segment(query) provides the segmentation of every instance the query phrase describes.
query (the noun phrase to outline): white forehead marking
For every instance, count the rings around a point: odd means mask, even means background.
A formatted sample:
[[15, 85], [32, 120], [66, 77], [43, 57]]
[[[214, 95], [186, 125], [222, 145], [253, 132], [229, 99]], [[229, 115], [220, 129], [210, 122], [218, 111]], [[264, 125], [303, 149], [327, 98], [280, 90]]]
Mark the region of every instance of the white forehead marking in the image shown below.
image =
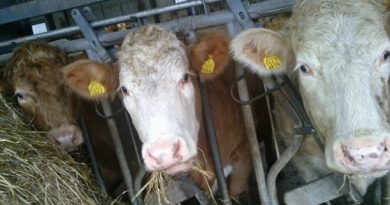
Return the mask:
[[119, 54], [120, 72], [120, 79], [121, 83], [134, 83], [133, 80], [144, 80], [151, 81], [176, 78], [178, 75], [188, 71], [188, 62], [184, 45], [178, 40], [173, 32], [164, 30], [156, 26], [152, 25], [141, 28], [139, 31], [130, 34], [126, 37], [123, 43]]

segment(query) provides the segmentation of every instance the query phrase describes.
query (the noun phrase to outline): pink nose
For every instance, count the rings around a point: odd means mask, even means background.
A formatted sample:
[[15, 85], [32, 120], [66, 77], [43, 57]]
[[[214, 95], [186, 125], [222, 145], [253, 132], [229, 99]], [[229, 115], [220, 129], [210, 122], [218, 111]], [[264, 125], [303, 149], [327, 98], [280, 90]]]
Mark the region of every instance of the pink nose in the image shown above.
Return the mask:
[[386, 138], [381, 140], [372, 139], [368, 138], [369, 137], [360, 139], [358, 138], [341, 144], [341, 151], [342, 155], [340, 159], [341, 164], [345, 166], [346, 169], [352, 173], [361, 174], [387, 170], [390, 168], [390, 138]]
[[73, 125], [67, 125], [69, 126], [65, 126], [51, 130], [48, 134], [48, 139], [57, 145], [63, 150], [69, 152], [75, 150], [78, 146], [82, 144], [84, 140], [80, 130], [79, 128]]
[[178, 140], [170, 143], [164, 142], [152, 144], [143, 148], [143, 156], [146, 167], [151, 171], [159, 170], [163, 170], [169, 168], [182, 162], [183, 158], [183, 146], [182, 141]]

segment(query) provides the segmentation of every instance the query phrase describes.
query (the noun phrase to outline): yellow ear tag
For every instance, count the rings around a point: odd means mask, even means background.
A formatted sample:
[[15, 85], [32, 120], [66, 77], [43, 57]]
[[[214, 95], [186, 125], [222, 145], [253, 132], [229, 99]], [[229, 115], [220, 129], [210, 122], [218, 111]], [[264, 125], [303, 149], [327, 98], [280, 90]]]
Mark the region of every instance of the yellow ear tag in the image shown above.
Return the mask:
[[106, 93], [106, 88], [100, 83], [96, 81], [92, 80], [88, 86], [89, 94], [91, 96], [98, 96], [103, 94]]
[[210, 74], [213, 73], [215, 65], [215, 63], [213, 59], [212, 55], [208, 55], [208, 59], [203, 63], [201, 70], [202, 73]]
[[267, 70], [272, 70], [277, 69], [281, 67], [281, 59], [279, 57], [275, 56], [265, 56], [263, 60], [264, 64], [265, 65]]

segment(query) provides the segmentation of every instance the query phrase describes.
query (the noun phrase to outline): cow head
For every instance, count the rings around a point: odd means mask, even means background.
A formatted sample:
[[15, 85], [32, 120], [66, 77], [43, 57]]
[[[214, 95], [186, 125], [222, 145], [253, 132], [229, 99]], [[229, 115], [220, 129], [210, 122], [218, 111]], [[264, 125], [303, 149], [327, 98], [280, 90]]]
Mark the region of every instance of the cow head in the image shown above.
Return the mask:
[[[120, 85], [124, 96], [123, 101], [133, 120], [135, 126], [143, 143], [142, 153], [146, 166], [150, 170], [165, 170], [170, 173], [188, 169], [191, 165], [191, 159], [197, 155], [197, 144], [199, 128], [199, 120], [197, 116], [196, 104], [197, 86], [194, 82], [194, 70], [190, 70], [190, 66], [185, 47], [176, 37], [174, 33], [155, 26], [147, 26], [134, 33], [127, 36], [122, 45], [122, 49], [119, 54], [120, 74]], [[212, 55], [215, 71], [211, 74], [205, 74], [201, 76], [206, 79], [212, 78], [219, 74], [226, 64], [228, 53], [224, 53], [228, 45], [222, 46], [221, 39], [213, 41], [202, 41], [192, 47], [190, 61], [198, 70], [207, 59]]]
[[[192, 165], [192, 160], [197, 154], [198, 133], [200, 127], [198, 89], [195, 78], [197, 71], [191, 69], [190, 63], [186, 48], [173, 32], [164, 30], [154, 25], [150, 25], [142, 28], [126, 37], [118, 54], [119, 60], [119, 89], [123, 94], [123, 102], [132, 119], [139, 136], [143, 143], [142, 154], [146, 167], [150, 171], [161, 170], [173, 174], [180, 171], [187, 171]], [[200, 42], [191, 48], [193, 55], [192, 65], [196, 65], [200, 62], [205, 63], [212, 55], [215, 77], [225, 65], [228, 58], [228, 43], [221, 43], [221, 38], [208, 43]], [[87, 93], [87, 86], [78, 84], [76, 78], [68, 82], [74, 85], [75, 89]], [[206, 79], [212, 79], [212, 74], [202, 75]], [[215, 48], [225, 45], [221, 50]], [[224, 42], [228, 42], [227, 38], [223, 40]]]
[[[18, 102], [27, 120], [39, 130], [48, 131], [49, 139], [60, 146], [64, 151], [71, 151], [77, 148], [84, 141], [78, 124], [77, 101], [70, 88], [64, 84], [64, 67], [66, 63], [66, 58], [64, 53], [60, 50], [47, 44], [35, 43], [27, 43], [19, 48], [14, 54], [7, 65], [8, 69], [6, 74], [12, 86]], [[75, 67], [105, 66], [91, 62], [85, 63], [73, 64], [65, 67], [65, 71]]]
[[389, 102], [390, 43], [389, 38], [385, 31], [385, 20], [384, 9], [372, 2], [340, 1], [337, 7], [330, 6], [336, 2], [316, 1], [303, 1], [295, 6], [292, 17], [286, 27], [278, 33], [265, 29], [250, 29], [240, 34], [233, 40], [231, 49], [235, 59], [244, 63], [253, 71], [263, 76], [282, 73], [287, 73], [295, 82], [303, 99], [305, 108], [316, 128], [324, 139], [326, 160], [328, 167], [344, 173], [365, 176], [382, 176], [387, 172], [390, 166], [390, 134], [389, 123], [390, 117]]

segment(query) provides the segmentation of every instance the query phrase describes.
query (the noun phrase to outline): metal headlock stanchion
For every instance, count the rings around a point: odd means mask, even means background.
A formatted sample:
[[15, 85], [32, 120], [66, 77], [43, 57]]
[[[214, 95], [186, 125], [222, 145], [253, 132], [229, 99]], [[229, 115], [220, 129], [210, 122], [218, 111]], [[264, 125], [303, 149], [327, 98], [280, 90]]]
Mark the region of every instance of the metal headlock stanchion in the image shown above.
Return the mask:
[[107, 196], [108, 195], [102, 175], [97, 163], [94, 150], [92, 145], [91, 138], [89, 134], [85, 120], [84, 114], [82, 112], [79, 117], [80, 121], [80, 127], [82, 131], [83, 136], [85, 140], [85, 145], [87, 152], [92, 168], [92, 170], [97, 180], [99, 188], [103, 195]]
[[[73, 10], [71, 14], [78, 26], [73, 26], [32, 36], [23, 37], [4, 42], [0, 42], [0, 47], [4, 47], [33, 40], [56, 38], [81, 32], [85, 35], [85, 39], [79, 39], [66, 42], [62, 42], [56, 45], [61, 48], [66, 52], [73, 52], [82, 50], [86, 50], [90, 58], [105, 63], [112, 61], [103, 46], [110, 46], [121, 42], [128, 33], [136, 29], [130, 29], [125, 31], [110, 33], [95, 33], [93, 28], [106, 26], [130, 20], [136, 18], [136, 19], [167, 12], [203, 5], [207, 13], [206, 5], [209, 3], [218, 2], [221, 0], [196, 0], [190, 2], [139, 12], [132, 14], [99, 21], [88, 22], [83, 15], [87, 15], [90, 10], [82, 13], [77, 10]], [[253, 28], [254, 25], [250, 18], [257, 18], [266, 14], [289, 10], [293, 4], [293, 0], [272, 0], [252, 4], [247, 8], [238, 0], [225, 0], [232, 11], [225, 11], [213, 12], [206, 15], [200, 15], [181, 18], [177, 20], [158, 24], [163, 28], [175, 31], [192, 30], [213, 26], [223, 25], [227, 25], [230, 35], [233, 36], [243, 29]], [[252, 112], [249, 105], [242, 106], [253, 159], [260, 198], [263, 205], [278, 205], [276, 187], [276, 178], [286, 160], [289, 161], [292, 155], [282, 153], [278, 160], [271, 169], [266, 180], [263, 166]], [[288, 87], [283, 89], [282, 93], [287, 94], [287, 98], [301, 119], [301, 126], [295, 129], [295, 133], [299, 136], [309, 135], [313, 135], [314, 139], [321, 145], [321, 141], [318, 137], [306, 114], [301, 101], [296, 97], [300, 94]], [[114, 119], [106, 119], [112, 136], [122, 172], [124, 177], [130, 199], [135, 196], [135, 192], [132, 178], [123, 149]], [[336, 173], [335, 175], [322, 177], [328, 179], [326, 184], [321, 178], [307, 185], [300, 187], [285, 194], [285, 197], [290, 197], [293, 199], [297, 196], [309, 195], [307, 190], [314, 190], [314, 186], [333, 187], [328, 185], [340, 179]], [[240, 100], [246, 101], [249, 97], [247, 86], [244, 80], [237, 84]], [[349, 194], [354, 201], [358, 204], [362, 199], [355, 189], [352, 185], [350, 190], [343, 190], [343, 194]], [[105, 99], [101, 101], [105, 115], [109, 117], [112, 113], [109, 101]], [[287, 150], [295, 152], [298, 144], [302, 137], [296, 137], [297, 143], [293, 143]], [[140, 186], [144, 172], [140, 170], [140, 176], [136, 181], [137, 186]], [[11, 54], [1, 54], [0, 61], [5, 61]], [[243, 71], [243, 67], [237, 67], [236, 74], [238, 77]], [[221, 191], [225, 201], [227, 191]], [[227, 190], [226, 185], [219, 185], [223, 190]], [[206, 126], [213, 127], [212, 123], [206, 123]], [[264, 83], [266, 90], [271, 87]], [[331, 193], [339, 197], [341, 193]], [[97, 174], [98, 170], [96, 165], [94, 169]], [[220, 172], [218, 169], [216, 165], [216, 172]], [[141, 204], [138, 200], [136, 203]], [[224, 177], [220, 177], [224, 181]]]
[[[209, 105], [207, 91], [206, 86], [206, 82], [203, 82], [198, 76], [197, 81], [200, 93], [201, 102], [202, 106], [202, 115], [204, 120], [204, 124], [207, 135], [208, 143], [210, 146], [214, 167], [219, 190], [222, 198], [221, 201], [223, 204], [230, 205], [232, 204], [229, 194], [226, 180], [224, 175], [222, 162], [220, 154], [218, 142], [215, 130], [210, 107]], [[186, 39], [187, 43], [193, 43], [197, 41], [196, 35], [193, 30], [186, 30], [184, 32]], [[206, 11], [207, 9], [205, 6], [204, 8]]]
[[[92, 59], [102, 63], [110, 63], [112, 60], [103, 46], [102, 47], [90, 24], [85, 18], [83, 14], [77, 9], [72, 9], [71, 13], [74, 20], [88, 41], [90, 45], [90, 49], [88, 53]], [[115, 120], [111, 118], [107, 119], [107, 122], [110, 133], [114, 143], [115, 149], [119, 163], [126, 186], [128, 195], [131, 200], [135, 195], [134, 187], [132, 178], [128, 164], [124, 152]], [[112, 116], [112, 111], [111, 106], [108, 98], [103, 98], [101, 101], [102, 108], [106, 116]], [[138, 204], [138, 200], [136, 200], [132, 203]], [[83, 10], [84, 12], [89, 10]]]
[[202, 109], [204, 118], [204, 122], [211, 150], [215, 168], [215, 173], [217, 178], [218, 184], [218, 188], [221, 194], [222, 198], [222, 203], [227, 205], [231, 205], [232, 203], [230, 199], [228, 191], [227, 184], [224, 177], [223, 168], [219, 151], [218, 141], [217, 140], [213, 122], [209, 105], [207, 93], [205, 83], [198, 79], [200, 93], [201, 97], [202, 105]]
[[[266, 180], [266, 176], [264, 168], [257, 135], [256, 130], [253, 113], [250, 105], [243, 105], [242, 108], [250, 147], [254, 168], [258, 190], [261, 202], [264, 205], [269, 205], [271, 204], [268, 192]], [[241, 1], [227, 0], [227, 2], [234, 16], [237, 23], [230, 23], [226, 25], [230, 34], [233, 38], [237, 34], [243, 29], [255, 28], [255, 25], [249, 15], [247, 10], [244, 6]], [[249, 100], [249, 94], [246, 81], [244, 78], [243, 80], [237, 83], [238, 92], [239, 94], [240, 100], [245, 101]], [[240, 76], [244, 73], [244, 69], [241, 65], [237, 64], [236, 69], [236, 77]], [[240, 24], [240, 28], [238, 28]]]
[[[192, 29], [203, 28], [213, 26], [223, 25], [234, 20], [234, 17], [231, 11], [224, 10], [226, 11], [213, 12], [208, 15], [201, 15], [185, 17], [173, 21], [157, 24], [164, 28], [172, 30], [177, 32], [191, 24]], [[107, 26], [114, 24], [158, 14], [196, 6], [203, 5], [203, 0], [197, 0], [189, 2], [174, 5], [160, 8], [112, 18], [94, 22], [90, 24], [93, 28]], [[0, 48], [35, 40], [59, 38], [80, 33], [80, 29], [77, 25], [68, 27], [39, 34], [21, 37], [6, 41], [0, 42]], [[294, 0], [272, 0], [251, 4], [248, 10], [248, 12], [251, 18], [257, 18], [263, 15], [271, 13], [276, 13], [283, 11], [290, 10]], [[97, 38], [102, 45], [109, 46], [120, 43], [127, 34], [135, 30], [136, 29], [131, 29], [127, 30], [110, 33], [102, 33], [96, 34]], [[59, 42], [52, 44], [67, 52], [75, 52], [85, 50], [89, 47], [89, 42], [85, 39], [77, 39], [65, 42]], [[0, 62], [3, 62], [9, 58], [13, 54], [9, 53], [4, 54], [0, 54]], [[219, 0], [205, 0], [207, 4], [215, 2], [219, 2]]]

